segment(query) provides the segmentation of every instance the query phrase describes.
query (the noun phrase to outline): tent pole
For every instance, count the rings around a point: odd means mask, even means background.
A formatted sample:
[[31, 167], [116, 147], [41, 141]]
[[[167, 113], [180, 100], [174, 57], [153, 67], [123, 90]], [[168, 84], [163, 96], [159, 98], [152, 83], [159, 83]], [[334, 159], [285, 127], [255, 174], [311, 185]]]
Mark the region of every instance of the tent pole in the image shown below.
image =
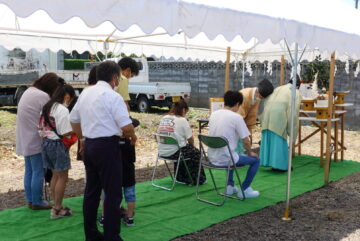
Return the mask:
[[280, 77], [280, 86], [284, 85], [284, 75], [285, 59], [283, 54], [281, 57], [281, 62]]
[[292, 93], [291, 106], [291, 110], [290, 117], [291, 115], [290, 124], [290, 131], [289, 146], [288, 167], [288, 178], [287, 182], [286, 201], [286, 206], [284, 216], [281, 218], [286, 221], [287, 221], [291, 220], [290, 213], [289, 214], [290, 198], [291, 174], [292, 160], [293, 144], [293, 140], [294, 132], [293, 134], [294, 126], [295, 107], [296, 91], [296, 82], [298, 59], [298, 43], [295, 43], [295, 50], [294, 57], [292, 63], [293, 63], [292, 70], [293, 74]]
[[333, 110], [333, 96], [334, 82], [335, 62], [335, 52], [333, 52], [331, 56], [330, 67], [329, 85], [328, 106], [328, 111], [327, 128], [326, 149], [326, 161], [324, 171], [324, 184], [327, 185], [329, 181], [330, 163], [331, 155], [330, 151], [331, 137], [331, 122]]
[[229, 80], [230, 64], [230, 47], [227, 47], [227, 53], [226, 62], [225, 77], [225, 83], [224, 92], [226, 92], [229, 88]]

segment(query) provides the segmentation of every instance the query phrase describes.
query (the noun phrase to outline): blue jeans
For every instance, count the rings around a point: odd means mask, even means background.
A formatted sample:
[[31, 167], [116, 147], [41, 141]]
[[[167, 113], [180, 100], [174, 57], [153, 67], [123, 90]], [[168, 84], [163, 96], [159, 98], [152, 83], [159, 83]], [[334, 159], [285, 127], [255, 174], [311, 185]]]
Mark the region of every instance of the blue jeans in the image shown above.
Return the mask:
[[122, 188], [124, 189], [124, 191], [125, 201], [128, 202], [134, 202], [136, 201], [135, 186], [134, 184], [133, 186], [127, 187]]
[[42, 158], [42, 154], [38, 153], [30, 156], [25, 156], [25, 168], [24, 185], [26, 197], [26, 201], [32, 203], [32, 205], [44, 205], [44, 203], [42, 199], [43, 183], [44, 179], [44, 171]]
[[[245, 155], [241, 155], [240, 154], [239, 159], [235, 164], [237, 166], [241, 167], [246, 165], [250, 165], [249, 169], [248, 169], [246, 177], [243, 183], [242, 184], [243, 190], [245, 190], [250, 186], [252, 181], [256, 174], [260, 164], [260, 160], [258, 158]], [[229, 175], [228, 185], [234, 186], [234, 182], [233, 177], [234, 171], [232, 170], [230, 170]]]

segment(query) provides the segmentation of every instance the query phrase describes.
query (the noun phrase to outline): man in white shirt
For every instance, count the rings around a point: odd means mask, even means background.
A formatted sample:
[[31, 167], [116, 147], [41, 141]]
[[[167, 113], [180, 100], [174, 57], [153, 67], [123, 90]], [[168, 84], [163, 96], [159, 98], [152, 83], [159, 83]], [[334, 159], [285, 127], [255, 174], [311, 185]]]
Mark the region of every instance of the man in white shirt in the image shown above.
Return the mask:
[[[227, 91], [224, 96], [224, 109], [218, 110], [211, 114], [209, 122], [209, 135], [214, 136], [220, 136], [224, 137], [228, 140], [230, 148], [234, 161], [237, 166], [241, 166], [250, 165], [245, 179], [242, 184], [246, 198], [253, 198], [259, 196], [259, 192], [252, 189], [250, 185], [258, 170], [260, 161], [256, 153], [252, 152], [249, 137], [250, 133], [246, 125], [242, 116], [237, 113], [239, 108], [243, 101], [243, 97], [241, 93], [236, 91]], [[209, 148], [208, 155], [211, 163], [220, 166], [227, 166], [231, 158], [228, 149], [225, 147], [220, 149], [215, 149]], [[230, 171], [227, 189], [227, 194], [231, 195], [237, 192], [239, 197], [243, 198], [242, 192], [237, 190], [238, 189], [234, 186], [233, 175], [233, 171]], [[244, 147], [246, 151], [247, 155], [240, 155], [235, 152], [239, 138], [243, 140]]]
[[[74, 130], [77, 134], [80, 140], [85, 139], [84, 150], [84, 161], [87, 179], [84, 197], [83, 209], [84, 217], [84, 227], [86, 240], [96, 241], [101, 240], [122, 240], [120, 236], [120, 211], [119, 209], [122, 198], [122, 163], [119, 144], [120, 136], [124, 136], [130, 139], [133, 146], [137, 140], [134, 130], [126, 105], [121, 96], [114, 91], [119, 83], [119, 78], [120, 68], [114, 61], [107, 61], [98, 65], [96, 76], [98, 81], [96, 85], [86, 88], [81, 94], [70, 115], [70, 121]], [[102, 188], [105, 192], [104, 213], [105, 220], [104, 225], [104, 236], [98, 231], [96, 222], [101, 190]]]

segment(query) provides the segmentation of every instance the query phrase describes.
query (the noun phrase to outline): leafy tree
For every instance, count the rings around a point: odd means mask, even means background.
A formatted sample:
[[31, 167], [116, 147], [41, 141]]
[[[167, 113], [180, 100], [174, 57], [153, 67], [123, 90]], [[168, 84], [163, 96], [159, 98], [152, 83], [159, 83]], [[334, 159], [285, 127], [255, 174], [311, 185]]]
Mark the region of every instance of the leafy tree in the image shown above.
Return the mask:
[[309, 83], [309, 82], [313, 82], [315, 79], [316, 74], [317, 76], [317, 84], [319, 89], [326, 88], [327, 91], [329, 88], [329, 75], [330, 65], [329, 61], [325, 61], [321, 59], [321, 55], [317, 55], [319, 56], [316, 56], [315, 60], [305, 65], [304, 66], [304, 72], [303, 74], [304, 82]]

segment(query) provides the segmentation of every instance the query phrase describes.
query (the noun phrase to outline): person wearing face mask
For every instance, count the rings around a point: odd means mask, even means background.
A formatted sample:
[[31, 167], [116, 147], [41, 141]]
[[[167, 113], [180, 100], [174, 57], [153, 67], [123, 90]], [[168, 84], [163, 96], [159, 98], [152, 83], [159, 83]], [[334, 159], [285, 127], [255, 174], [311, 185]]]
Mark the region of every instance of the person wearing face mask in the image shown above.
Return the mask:
[[68, 107], [75, 95], [75, 92], [72, 86], [68, 85], [64, 85], [57, 88], [49, 102], [45, 104], [42, 110], [39, 125], [39, 135], [43, 138], [42, 149], [42, 157], [44, 165], [44, 168], [52, 170], [52, 176], [50, 184], [51, 194], [54, 203], [49, 218], [54, 219], [72, 216], [72, 209], [62, 206], [62, 202], [68, 178], [68, 170], [71, 168], [69, 150], [62, 140], [63, 137], [67, 138], [74, 134], [69, 119], [69, 112]]
[[[137, 139], [126, 105], [122, 97], [113, 90], [119, 83], [120, 68], [118, 64], [112, 61], [105, 61], [98, 65], [96, 69], [96, 75], [97, 83], [83, 90], [70, 114], [70, 121], [73, 129], [76, 133], [84, 148], [84, 162], [87, 180], [85, 189], [83, 205], [85, 240], [122, 240], [120, 236], [120, 204], [122, 199], [123, 163], [120, 147], [120, 137], [122, 136], [129, 139], [131, 144], [134, 145]], [[101, 191], [103, 189], [105, 193], [104, 212], [104, 235], [99, 231], [97, 225], [97, 217]]]
[[116, 88], [115, 90], [120, 94], [126, 103], [129, 112], [130, 112], [130, 108], [129, 104], [130, 98], [128, 89], [129, 79], [139, 74], [139, 67], [135, 60], [129, 57], [124, 57], [118, 61], [118, 65], [120, 66], [120, 79], [119, 84]]

